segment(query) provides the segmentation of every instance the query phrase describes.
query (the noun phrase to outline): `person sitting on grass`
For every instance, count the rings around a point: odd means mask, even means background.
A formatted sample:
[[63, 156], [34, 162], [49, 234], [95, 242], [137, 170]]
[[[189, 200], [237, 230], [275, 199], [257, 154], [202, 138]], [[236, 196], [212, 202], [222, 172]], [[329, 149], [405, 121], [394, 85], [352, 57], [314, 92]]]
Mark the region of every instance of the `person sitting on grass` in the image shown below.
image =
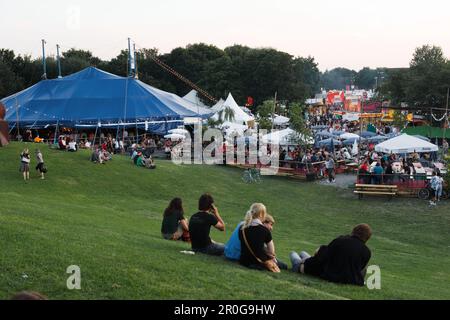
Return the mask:
[[299, 273], [313, 275], [332, 282], [339, 283], [363, 286], [367, 265], [371, 257], [371, 251], [366, 245], [372, 234], [370, 226], [366, 224], [359, 224], [353, 228], [351, 235], [341, 236], [335, 239], [326, 246], [321, 246], [312, 258], [307, 252], [301, 252], [300, 255], [295, 251], [291, 252], [290, 257], [293, 271]]
[[68, 142], [68, 146], [67, 150], [70, 152], [75, 152], [79, 149], [78, 148], [76, 141], [72, 140], [70, 140], [69, 144]]
[[189, 230], [187, 221], [184, 216], [184, 212], [182, 204], [182, 200], [179, 198], [173, 198], [168, 207], [165, 209], [161, 228], [162, 238], [169, 240], [177, 240], [190, 241]]
[[[225, 246], [224, 256], [228, 259], [236, 261], [240, 261], [241, 251], [241, 242], [239, 238], [239, 231], [244, 223], [244, 221], [240, 221]], [[267, 214], [262, 224], [271, 232], [272, 232], [275, 221], [273, 217], [269, 214]], [[277, 265], [281, 269], [288, 269], [288, 265], [276, 258]], [[268, 254], [269, 254], [267, 245], [265, 243], [265, 248]]]
[[200, 197], [198, 207], [199, 211], [190, 218], [189, 225], [189, 229], [192, 245], [192, 251], [212, 255], [223, 255], [224, 249], [224, 245], [213, 241], [209, 235], [211, 226], [221, 231], [225, 231], [225, 224], [220, 215], [217, 208], [214, 204], [214, 199], [210, 194], [206, 193]]
[[108, 161], [111, 160], [112, 160], [112, 155], [106, 150], [102, 149], [100, 152], [100, 159], [102, 164], [103, 162], [103, 164]]
[[101, 163], [100, 156], [100, 152], [98, 146], [96, 146], [91, 155], [91, 156], [90, 160], [95, 163]]
[[239, 238], [241, 245], [241, 253], [239, 263], [249, 268], [261, 270], [266, 270], [267, 268], [264, 264], [269, 260], [275, 260], [275, 249], [271, 233], [268, 228], [263, 225], [263, 221], [265, 221], [267, 213], [265, 205], [261, 203], [254, 203], [246, 214], [244, 222], [239, 230]]
[[67, 148], [66, 142], [64, 138], [63, 140], [63, 137], [60, 136], [58, 142], [58, 146], [60, 150], [66, 150]]
[[142, 153], [143, 152], [138, 152], [137, 158], [136, 161], [136, 165], [140, 167], [144, 167], [150, 169], [155, 169], [156, 167], [151, 156], [148, 158], [145, 157]]

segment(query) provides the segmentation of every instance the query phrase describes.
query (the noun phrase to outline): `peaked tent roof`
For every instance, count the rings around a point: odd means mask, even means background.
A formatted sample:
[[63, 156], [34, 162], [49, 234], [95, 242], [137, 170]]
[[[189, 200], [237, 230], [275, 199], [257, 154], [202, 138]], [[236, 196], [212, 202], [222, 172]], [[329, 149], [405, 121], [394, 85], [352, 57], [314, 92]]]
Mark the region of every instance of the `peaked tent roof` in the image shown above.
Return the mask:
[[40, 127], [58, 122], [62, 125], [68, 126], [87, 125], [96, 126], [98, 122], [105, 124], [124, 125], [147, 121], [154, 122], [181, 122], [184, 117], [198, 117], [197, 108], [177, 95], [154, 88], [136, 79], [117, 76], [93, 67], [89, 67], [81, 71], [65, 77], [57, 79], [43, 80], [24, 90], [1, 100], [7, 110], [5, 120], [11, 123], [15, 123], [18, 117], [20, 125], [27, 126]]
[[407, 134], [403, 134], [383, 142], [375, 146], [375, 151], [379, 152], [388, 153], [400, 154], [405, 153], [411, 153], [415, 152], [419, 153], [432, 152], [438, 151], [438, 146], [426, 141], [416, 137]]
[[213, 116], [212, 118], [216, 120], [218, 120], [219, 116], [218, 113], [223, 110], [227, 107], [232, 109], [234, 112], [234, 121], [232, 122], [243, 124], [243, 123], [247, 124], [248, 121], [250, 121], [254, 120], [254, 118], [243, 111], [238, 105], [234, 99], [231, 93], [229, 93], [228, 97], [222, 105]]
[[201, 100], [198, 95], [198, 93], [196, 90], [192, 89], [191, 91], [184, 96], [182, 98], [195, 105], [203, 108], [208, 108], [208, 106], [204, 104]]
[[225, 101], [221, 98], [220, 99], [213, 107], [212, 105], [211, 110], [215, 112], [216, 112], [220, 110]]

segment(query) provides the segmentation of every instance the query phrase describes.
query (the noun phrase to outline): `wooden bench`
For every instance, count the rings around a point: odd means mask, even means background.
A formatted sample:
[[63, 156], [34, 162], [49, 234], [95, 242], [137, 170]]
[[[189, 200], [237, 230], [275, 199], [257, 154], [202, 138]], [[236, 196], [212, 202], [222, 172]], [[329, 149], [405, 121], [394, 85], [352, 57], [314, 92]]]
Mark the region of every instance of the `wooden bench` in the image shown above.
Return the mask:
[[390, 196], [390, 199], [398, 193], [398, 189], [397, 185], [386, 185], [366, 184], [355, 184], [355, 188], [354, 193], [358, 195], [359, 199], [362, 199], [363, 195], [385, 195]]

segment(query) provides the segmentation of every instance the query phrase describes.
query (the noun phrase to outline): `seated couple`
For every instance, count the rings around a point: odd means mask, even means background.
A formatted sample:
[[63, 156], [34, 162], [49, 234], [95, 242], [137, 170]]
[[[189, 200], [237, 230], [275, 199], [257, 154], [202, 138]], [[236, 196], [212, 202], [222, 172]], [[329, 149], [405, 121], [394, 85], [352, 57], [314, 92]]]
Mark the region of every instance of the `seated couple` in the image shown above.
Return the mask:
[[157, 167], [156, 166], [151, 156], [148, 157], [148, 158], [144, 156], [142, 152], [140, 152], [134, 151], [132, 157], [134, 164], [140, 167], [144, 167], [150, 169], [154, 169]]
[[333, 240], [330, 244], [320, 246], [312, 257], [304, 251], [299, 254], [296, 252], [291, 252], [290, 257], [292, 264], [292, 270], [299, 273], [312, 275], [333, 282], [363, 286], [367, 265], [371, 257], [371, 252], [365, 243], [370, 239], [372, 232], [370, 226], [366, 224], [359, 224], [353, 228], [351, 235], [341, 236]]
[[243, 265], [247, 267], [262, 270], [267, 269], [264, 263], [269, 260], [273, 260], [280, 269], [289, 269], [286, 264], [276, 258], [274, 244], [271, 233], [273, 229], [274, 220], [272, 216], [268, 214], [265, 206], [260, 203], [254, 203], [246, 214], [245, 219], [238, 224], [226, 245], [224, 254], [226, 258], [233, 260], [237, 260]]
[[209, 236], [211, 225], [221, 231], [225, 231], [225, 225], [217, 209], [214, 205], [214, 201], [211, 195], [205, 194], [199, 198], [199, 212], [192, 216], [188, 224], [185, 218], [180, 197], [172, 200], [164, 215], [161, 231], [163, 238], [171, 240], [178, 240], [191, 241], [193, 251], [214, 255], [222, 255], [224, 250], [224, 245], [213, 241]]

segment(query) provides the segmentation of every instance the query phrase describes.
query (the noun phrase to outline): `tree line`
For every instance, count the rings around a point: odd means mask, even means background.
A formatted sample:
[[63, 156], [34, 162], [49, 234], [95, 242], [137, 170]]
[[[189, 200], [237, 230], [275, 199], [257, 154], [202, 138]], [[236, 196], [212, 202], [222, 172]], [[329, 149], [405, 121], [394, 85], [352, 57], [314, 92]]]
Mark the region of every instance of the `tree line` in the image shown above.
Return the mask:
[[[388, 99], [397, 104], [404, 102], [416, 105], [423, 104], [437, 106], [442, 104], [446, 88], [449, 84], [449, 62], [439, 47], [424, 46], [416, 50], [409, 69], [365, 68], [358, 71], [342, 68], [337, 68], [320, 73], [317, 63], [313, 57], [295, 57], [287, 53], [270, 48], [252, 48], [240, 45], [231, 46], [222, 50], [212, 45], [199, 43], [173, 49], [170, 53], [160, 54], [157, 49], [139, 49], [137, 55], [139, 80], [166, 91], [173, 92], [181, 96], [185, 95], [191, 88], [156, 64], [151, 57], [156, 57], [163, 62], [216, 98], [225, 97], [230, 91], [240, 105], [245, 105], [248, 96], [253, 97], [255, 106], [262, 105], [265, 100], [273, 99], [275, 91], [279, 100], [301, 103], [322, 89], [327, 90], [333, 89], [342, 90], [349, 86], [364, 89], [377, 89], [383, 99]], [[0, 99], [26, 88], [40, 81], [43, 73], [41, 57], [33, 59], [30, 55], [17, 55], [10, 49], [0, 49]], [[90, 51], [73, 48], [61, 53], [61, 67], [63, 76], [79, 71], [89, 66], [94, 66], [117, 75], [126, 76], [128, 71], [128, 52], [124, 49], [114, 58], [107, 61], [94, 56]], [[47, 76], [50, 80], [58, 76], [57, 60], [51, 56], [46, 58]]]

